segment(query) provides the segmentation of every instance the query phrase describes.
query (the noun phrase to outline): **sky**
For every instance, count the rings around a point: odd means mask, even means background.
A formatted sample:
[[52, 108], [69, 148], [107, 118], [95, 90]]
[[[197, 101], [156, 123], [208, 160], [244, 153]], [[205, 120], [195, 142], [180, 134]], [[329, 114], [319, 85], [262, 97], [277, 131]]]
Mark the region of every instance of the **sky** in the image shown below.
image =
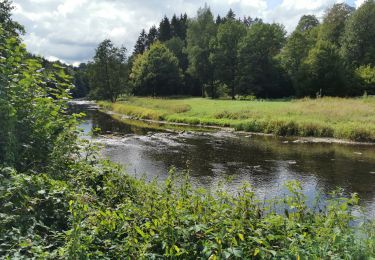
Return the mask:
[[25, 26], [27, 32], [24, 39], [29, 51], [35, 54], [43, 56], [50, 60], [60, 60], [69, 64], [77, 65], [81, 62], [86, 62], [93, 57], [98, 44], [105, 39], [109, 38], [117, 45], [124, 45], [128, 50], [130, 55], [141, 30], [150, 28], [153, 24], [157, 25], [166, 14], [169, 18], [174, 14], [187, 13], [189, 17], [194, 17], [198, 9], [206, 4], [210, 7], [215, 16], [219, 14], [223, 17], [231, 7], [238, 17], [249, 16], [262, 18], [264, 21], [282, 23], [289, 33], [294, 29], [300, 17], [305, 14], [314, 14], [321, 19], [326, 8], [338, 2], [345, 2], [357, 8], [364, 0], [208, 0], [204, 1], [194, 0], [138, 0], [134, 1], [126, 0], [13, 0], [14, 7], [13, 18]]

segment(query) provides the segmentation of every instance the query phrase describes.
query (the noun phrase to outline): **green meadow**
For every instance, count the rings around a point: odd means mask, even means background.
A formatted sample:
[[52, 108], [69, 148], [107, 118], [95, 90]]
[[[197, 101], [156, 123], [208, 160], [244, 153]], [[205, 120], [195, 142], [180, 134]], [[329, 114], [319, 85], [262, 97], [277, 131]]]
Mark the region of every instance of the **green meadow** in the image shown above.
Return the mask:
[[279, 135], [284, 136], [322, 137], [336, 138], [356, 141], [375, 142], [375, 98], [371, 97], [361, 98], [334, 98], [328, 97], [317, 99], [309, 99], [261, 101], [218, 100], [198, 98], [178, 98], [172, 99], [131, 97], [115, 103], [100, 101], [99, 104], [103, 109], [130, 116], [139, 119], [147, 119], [171, 122], [186, 123], [194, 125], [211, 125], [223, 127], [231, 127], [239, 131], [244, 131]]

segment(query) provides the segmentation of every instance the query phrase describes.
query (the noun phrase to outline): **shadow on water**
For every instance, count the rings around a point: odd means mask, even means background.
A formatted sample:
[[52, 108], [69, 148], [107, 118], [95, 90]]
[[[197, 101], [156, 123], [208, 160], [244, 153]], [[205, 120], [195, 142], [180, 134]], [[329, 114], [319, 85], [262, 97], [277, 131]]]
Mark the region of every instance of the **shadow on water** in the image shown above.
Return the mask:
[[259, 197], [277, 196], [286, 191], [280, 187], [285, 181], [293, 179], [299, 180], [304, 188], [304, 192], [311, 198], [315, 196], [317, 189], [325, 194], [338, 187], [342, 187], [347, 194], [357, 192], [360, 196], [362, 204], [373, 214], [375, 210], [375, 146], [331, 144], [316, 143], [312, 144], [294, 143], [292, 138], [283, 138], [260, 136], [255, 136], [226, 132], [200, 132], [186, 131], [186, 128], [178, 128], [173, 131], [167, 130], [172, 126], [166, 126], [130, 120], [123, 122], [97, 110], [92, 104], [84, 102], [72, 105], [72, 112], [83, 112], [88, 114], [81, 125], [86, 134], [94, 128], [101, 128], [101, 136], [96, 137], [96, 141], [104, 144], [103, 154], [116, 162], [125, 165], [128, 173], [137, 176], [144, 176], [148, 179], [166, 179], [169, 167], [174, 166], [179, 170], [188, 169], [194, 186], [212, 188], [223, 182], [226, 189], [234, 191], [244, 182], [250, 182]]

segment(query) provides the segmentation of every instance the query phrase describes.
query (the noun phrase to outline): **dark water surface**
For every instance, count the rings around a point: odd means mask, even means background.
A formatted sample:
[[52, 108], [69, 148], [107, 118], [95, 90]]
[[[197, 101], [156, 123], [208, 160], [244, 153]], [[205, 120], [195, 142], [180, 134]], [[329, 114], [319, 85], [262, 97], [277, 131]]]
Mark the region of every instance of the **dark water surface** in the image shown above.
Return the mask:
[[103, 154], [113, 161], [125, 165], [128, 173], [137, 176], [144, 176], [149, 179], [165, 179], [171, 166], [175, 166], [179, 170], [189, 170], [192, 182], [196, 186], [208, 188], [217, 187], [218, 184], [224, 183], [224, 187], [230, 191], [234, 191], [245, 181], [251, 183], [258, 196], [262, 197], [277, 196], [285, 192], [282, 186], [285, 181], [295, 179], [300, 181], [306, 193], [311, 199], [318, 190], [327, 193], [338, 187], [342, 187], [346, 193], [357, 192], [361, 199], [361, 205], [365, 206], [369, 214], [373, 216], [375, 212], [375, 146], [359, 145], [295, 143], [293, 138], [284, 138], [255, 136], [226, 132], [211, 132], [207, 133], [187, 131], [171, 132], [165, 129], [154, 130], [155, 126], [132, 121], [125, 123], [112, 119], [109, 115], [99, 112], [92, 104], [84, 102], [76, 102], [71, 104], [73, 111], [86, 113], [87, 115], [81, 126], [86, 133], [95, 128], [101, 128], [101, 135], [94, 140], [104, 144]]

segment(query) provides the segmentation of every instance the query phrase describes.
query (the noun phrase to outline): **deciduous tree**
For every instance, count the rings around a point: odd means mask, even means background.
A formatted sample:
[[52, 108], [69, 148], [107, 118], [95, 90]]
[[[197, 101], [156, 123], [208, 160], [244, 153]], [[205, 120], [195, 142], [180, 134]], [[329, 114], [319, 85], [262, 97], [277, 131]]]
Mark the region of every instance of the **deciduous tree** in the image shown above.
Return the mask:
[[276, 96], [280, 93], [283, 83], [280, 79], [283, 77], [279, 73], [279, 67], [274, 57], [278, 54], [285, 41], [285, 35], [286, 33], [283, 27], [278, 24], [272, 24], [258, 23], [251, 26], [246, 35], [241, 41], [239, 45], [238, 56], [238, 71], [236, 79], [237, 81], [239, 93], [256, 95], [258, 97], [272, 97]]
[[135, 93], [141, 95], [163, 96], [176, 94], [180, 94], [182, 83], [182, 74], [179, 68], [178, 60], [170, 50], [163, 44], [159, 42], [155, 42], [143, 55], [138, 55], [135, 60], [131, 71], [130, 78], [135, 88]]
[[123, 47], [118, 48], [109, 40], [104, 40], [97, 48], [94, 60], [91, 64], [90, 74], [91, 96], [96, 99], [108, 99], [115, 103], [119, 95], [131, 91], [128, 82], [128, 69], [126, 53], [126, 49]]
[[240, 41], [246, 34], [246, 28], [244, 24], [233, 19], [231, 20], [227, 20], [226, 22], [219, 25], [216, 37], [211, 43], [212, 47], [212, 52], [210, 58], [210, 60], [214, 67], [215, 79], [219, 80], [230, 88], [231, 92], [232, 99], [236, 98], [235, 97], [235, 78], [237, 73], [238, 65], [238, 57], [237, 53], [238, 47]]
[[210, 43], [213, 38], [216, 34], [217, 28], [213, 16], [209, 7], [205, 6], [204, 8], [200, 8], [196, 18], [190, 21], [188, 28], [187, 35], [187, 46], [186, 50], [188, 55], [189, 61], [189, 66], [188, 70], [191, 75], [199, 80], [202, 89], [201, 93], [204, 98], [205, 92], [204, 87], [209, 84], [211, 87], [214, 82], [213, 72], [213, 68], [212, 64], [209, 59], [210, 54], [211, 52], [210, 47]]
[[345, 77], [345, 71], [342, 60], [337, 47], [331, 42], [320, 40], [316, 45], [309, 53], [308, 57], [304, 61], [301, 68], [301, 77], [299, 81], [300, 88], [299, 93], [302, 96], [310, 96], [315, 97], [318, 92], [318, 95], [331, 96], [345, 96], [347, 93]]
[[347, 23], [344, 34], [342, 40], [342, 55], [346, 58], [347, 63], [355, 67], [362, 65], [375, 65], [375, 0], [367, 0], [352, 14]]

